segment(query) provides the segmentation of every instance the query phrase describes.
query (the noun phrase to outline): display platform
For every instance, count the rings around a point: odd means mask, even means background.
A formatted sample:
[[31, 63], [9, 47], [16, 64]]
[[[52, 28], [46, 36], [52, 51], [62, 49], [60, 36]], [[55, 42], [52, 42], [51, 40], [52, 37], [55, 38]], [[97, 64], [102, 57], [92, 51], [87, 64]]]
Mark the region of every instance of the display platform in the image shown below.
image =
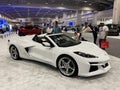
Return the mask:
[[101, 75], [87, 78], [81, 77], [76, 77], [72, 78], [66, 77], [60, 74], [58, 70], [51, 66], [38, 62], [31, 61], [23, 59], [18, 61], [13, 60], [10, 56], [9, 52], [8, 51], [8, 42], [7, 44], [8, 39], [12, 37], [15, 38], [16, 35], [17, 37], [17, 34], [14, 34], [2, 39], [0, 39], [1, 46], [0, 47], [0, 90], [39, 90], [89, 90], [87, 89], [92, 90], [119, 90], [120, 88], [120, 76], [119, 78], [120, 72], [120, 67], [119, 62], [120, 64], [120, 58], [114, 57], [115, 56], [110, 56], [111, 69], [108, 73]]

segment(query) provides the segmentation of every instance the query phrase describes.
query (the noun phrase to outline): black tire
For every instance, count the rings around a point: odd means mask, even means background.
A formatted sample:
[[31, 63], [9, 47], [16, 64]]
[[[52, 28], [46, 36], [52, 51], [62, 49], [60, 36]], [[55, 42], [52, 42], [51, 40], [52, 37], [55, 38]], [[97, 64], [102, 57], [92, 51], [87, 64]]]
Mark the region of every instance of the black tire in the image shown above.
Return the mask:
[[36, 34], [39, 35], [41, 35], [41, 33]]
[[119, 32], [118, 31], [116, 35], [119, 36]]
[[25, 34], [21, 32], [18, 32], [18, 35], [21, 36], [25, 36]]
[[2, 29], [0, 29], [0, 34], [3, 34], [4, 33]]
[[[75, 60], [71, 57], [70, 56], [62, 56], [62, 57], [58, 58], [58, 60], [57, 60], [57, 67], [61, 73], [63, 75], [68, 77], [73, 77], [78, 75], [78, 66]], [[63, 65], [64, 66], [64, 68], [61, 68], [62, 67], [62, 65], [60, 66], [60, 64], [63, 64], [61, 62], [63, 62], [61, 60], [63, 60], [64, 59], [66, 64], [68, 64], [69, 61], [70, 60], [70, 62], [69, 65], [65, 65], [65, 64]], [[70, 71], [70, 73], [66, 73], [66, 71], [68, 71], [69, 72]], [[69, 69], [67, 67], [69, 67]], [[67, 70], [65, 71], [65, 69]], [[68, 60], [68, 61], [67, 60]], [[64, 65], [65, 65], [65, 66]], [[70, 65], [70, 66], [69, 66]], [[65, 67], [66, 67], [66, 68]], [[63, 70], [62, 70], [63, 69]], [[71, 70], [70, 70], [71, 69]], [[73, 70], [73, 71], [72, 70]]]
[[10, 46], [9, 50], [11, 57], [15, 60], [19, 60], [20, 58], [18, 50], [13, 44], [12, 46]]

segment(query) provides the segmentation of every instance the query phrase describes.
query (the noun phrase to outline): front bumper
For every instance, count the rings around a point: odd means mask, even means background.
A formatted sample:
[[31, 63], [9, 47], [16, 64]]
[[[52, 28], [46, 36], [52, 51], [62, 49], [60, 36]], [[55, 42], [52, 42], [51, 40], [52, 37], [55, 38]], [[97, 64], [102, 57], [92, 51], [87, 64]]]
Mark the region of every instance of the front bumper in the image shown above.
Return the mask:
[[[107, 72], [111, 69], [110, 63], [107, 61], [103, 61], [105, 62], [89, 62], [86, 66], [85, 64], [86, 67], [84, 71], [81, 69], [79, 69], [79, 71], [78, 76], [82, 76], [87, 77], [98, 75], [103, 74]], [[83, 72], [82, 73], [82, 71], [83, 71]]]

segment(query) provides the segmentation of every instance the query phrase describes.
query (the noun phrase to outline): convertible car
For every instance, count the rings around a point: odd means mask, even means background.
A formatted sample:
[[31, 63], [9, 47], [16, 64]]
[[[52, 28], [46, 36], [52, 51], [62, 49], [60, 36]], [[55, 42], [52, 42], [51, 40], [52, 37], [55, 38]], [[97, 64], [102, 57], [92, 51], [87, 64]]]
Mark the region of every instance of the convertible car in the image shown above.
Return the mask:
[[21, 26], [18, 33], [19, 36], [22, 36], [36, 34], [41, 34], [42, 31], [39, 27], [39, 26], [26, 25], [25, 27]]
[[33, 35], [21, 37], [18, 36], [17, 38], [8, 40], [9, 46], [9, 51], [11, 56], [14, 60], [27, 59], [39, 61], [45, 63], [52, 65], [57, 68], [58, 68], [61, 73], [65, 76], [70, 77], [78, 75], [78, 76], [82, 76], [87, 77], [101, 74], [105, 73], [109, 71], [111, 67], [110, 68], [109, 59], [110, 59], [108, 55], [105, 51], [101, 49], [96, 45], [92, 43], [85, 41], [77, 41], [68, 36], [64, 34], [52, 34], [46, 35], [48, 34], [44, 34], [40, 35]]

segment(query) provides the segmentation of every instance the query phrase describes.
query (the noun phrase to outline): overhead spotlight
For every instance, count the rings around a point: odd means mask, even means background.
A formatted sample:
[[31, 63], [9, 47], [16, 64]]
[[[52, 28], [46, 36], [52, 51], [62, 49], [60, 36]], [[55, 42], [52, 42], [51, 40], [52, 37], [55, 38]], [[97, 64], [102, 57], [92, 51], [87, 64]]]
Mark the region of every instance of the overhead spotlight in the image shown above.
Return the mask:
[[7, 4], [10, 6], [11, 6], [11, 4]]
[[65, 4], [61, 3], [62, 6]]
[[28, 5], [32, 3], [28, 2], [27, 5], [28, 3]]
[[82, 10], [86, 10], [90, 11], [94, 9], [93, 8], [87, 7], [83, 7]]
[[89, 5], [91, 6], [93, 4], [90, 3]]
[[49, 3], [44, 3], [47, 4]]
[[85, 0], [84, 3], [85, 3], [89, 2]]
[[67, 9], [64, 7], [57, 7], [57, 9]]

